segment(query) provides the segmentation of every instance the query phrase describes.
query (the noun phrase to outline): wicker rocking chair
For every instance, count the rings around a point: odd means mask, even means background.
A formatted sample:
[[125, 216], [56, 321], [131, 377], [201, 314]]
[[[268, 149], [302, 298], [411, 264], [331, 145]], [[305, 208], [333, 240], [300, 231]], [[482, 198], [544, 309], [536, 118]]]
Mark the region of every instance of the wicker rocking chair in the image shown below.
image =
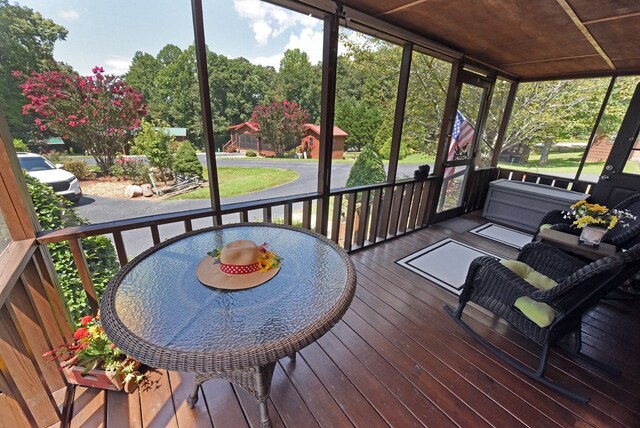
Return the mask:
[[[520, 372], [556, 391], [586, 404], [589, 398], [566, 388], [544, 377], [550, 346], [564, 338], [573, 339], [569, 352], [576, 358], [588, 363], [612, 375], [618, 375], [620, 372], [581, 353], [581, 319], [583, 314], [610, 291], [637, 271], [640, 258], [640, 243], [627, 251], [587, 264], [547, 244], [536, 242], [525, 245], [518, 257], [520, 261], [558, 284], [544, 290], [535, 287], [494, 258], [482, 257], [475, 259], [470, 266], [465, 284], [459, 299], [459, 305], [455, 310], [446, 304], [444, 308], [461, 327], [490, 351]], [[466, 302], [473, 302], [493, 312], [510, 323], [516, 329], [542, 347], [539, 364], [535, 371], [496, 347], [478, 334], [461, 318]], [[529, 303], [551, 307], [552, 318], [547, 326], [541, 327], [532, 317], [514, 306], [518, 298], [527, 298]]]
[[[632, 215], [637, 216], [635, 220], [628, 221], [626, 225], [618, 224], [603, 237], [602, 242], [614, 245], [619, 248], [628, 248], [640, 242], [640, 193], [632, 196], [620, 202], [613, 208], [620, 210], [628, 210]], [[539, 226], [550, 225], [551, 229], [557, 230], [568, 233], [579, 235], [582, 230], [572, 226], [572, 219], [565, 219], [561, 210], [553, 210], [544, 215]]]

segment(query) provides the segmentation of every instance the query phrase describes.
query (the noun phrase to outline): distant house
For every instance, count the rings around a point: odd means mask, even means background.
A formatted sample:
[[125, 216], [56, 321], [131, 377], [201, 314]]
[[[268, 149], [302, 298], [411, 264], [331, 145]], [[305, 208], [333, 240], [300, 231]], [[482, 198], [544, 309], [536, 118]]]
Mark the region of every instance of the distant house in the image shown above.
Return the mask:
[[[320, 143], [321, 139], [320, 134], [320, 125], [306, 124], [303, 138], [301, 144], [301, 151], [306, 152], [308, 157], [318, 159], [320, 154]], [[334, 125], [333, 132], [333, 144], [332, 159], [342, 159], [344, 154], [345, 140], [348, 135], [346, 132]]]
[[[237, 151], [244, 152], [251, 150], [263, 156], [274, 156], [275, 152], [273, 146], [261, 138], [259, 134], [259, 125], [254, 122], [243, 122], [243, 123], [229, 127], [230, 139], [223, 147], [223, 151], [228, 152], [233, 152]], [[300, 144], [295, 147], [296, 153], [302, 154], [306, 153], [307, 158], [311, 158], [318, 159], [320, 152], [320, 126], [312, 124], [304, 124], [304, 132]], [[334, 127], [334, 139], [332, 157], [334, 159], [342, 159], [344, 152], [344, 143], [348, 134], [338, 127]]]
[[531, 150], [527, 145], [523, 144], [515, 144], [500, 152], [499, 162], [503, 163], [512, 164], [522, 164], [527, 163], [529, 158]]
[[589, 162], [602, 162], [606, 161], [609, 155], [613, 145], [613, 141], [612, 141], [606, 136], [597, 136], [594, 140], [587, 154], [586, 161]]

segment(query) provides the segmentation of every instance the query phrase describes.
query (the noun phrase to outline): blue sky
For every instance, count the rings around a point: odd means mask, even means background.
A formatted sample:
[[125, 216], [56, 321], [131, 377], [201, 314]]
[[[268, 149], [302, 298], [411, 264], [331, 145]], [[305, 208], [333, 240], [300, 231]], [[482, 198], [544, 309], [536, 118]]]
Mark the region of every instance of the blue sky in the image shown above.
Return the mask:
[[[126, 71], [135, 52], [141, 51], [156, 55], [164, 45], [171, 43], [184, 49], [193, 42], [193, 33], [190, 0], [184, 0], [111, 0], [103, 2], [91, 2], [75, 0], [15, 0], [21, 5], [29, 7], [68, 29], [69, 33], [66, 40], [56, 44], [54, 57], [71, 65], [81, 74], [89, 74], [92, 67], [96, 65], [104, 66], [106, 72], [120, 74]], [[277, 67], [283, 52], [287, 49], [299, 48], [307, 53], [313, 63], [320, 61], [322, 52], [322, 21], [256, 0], [203, 0], [206, 42], [212, 51], [231, 57], [243, 56], [253, 63]]]

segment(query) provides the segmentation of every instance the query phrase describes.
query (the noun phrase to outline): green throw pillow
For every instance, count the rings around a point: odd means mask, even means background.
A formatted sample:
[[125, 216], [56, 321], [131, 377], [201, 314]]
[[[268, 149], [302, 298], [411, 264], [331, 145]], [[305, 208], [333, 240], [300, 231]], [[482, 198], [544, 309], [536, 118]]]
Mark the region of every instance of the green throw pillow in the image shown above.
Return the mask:
[[516, 299], [514, 305], [517, 308], [529, 319], [540, 327], [544, 328], [550, 325], [554, 320], [556, 313], [550, 306], [545, 303], [536, 301], [526, 296], [523, 296]]
[[551, 224], [542, 224], [539, 228], [539, 232], [542, 232], [540, 231], [551, 229], [553, 225]]
[[[526, 317], [539, 326], [544, 328], [550, 325], [553, 321], [556, 314], [555, 310], [545, 303], [536, 301], [526, 296], [521, 296], [515, 300], [514, 306], [520, 310]], [[540, 290], [547, 290], [556, 286], [557, 282], [550, 278], [536, 271], [525, 263], [513, 260], [502, 260], [500, 263], [530, 284]]]
[[519, 276], [524, 280], [533, 286], [541, 290], [548, 290], [556, 286], [557, 282], [550, 278], [536, 271], [525, 263], [514, 260], [502, 260], [500, 263]]

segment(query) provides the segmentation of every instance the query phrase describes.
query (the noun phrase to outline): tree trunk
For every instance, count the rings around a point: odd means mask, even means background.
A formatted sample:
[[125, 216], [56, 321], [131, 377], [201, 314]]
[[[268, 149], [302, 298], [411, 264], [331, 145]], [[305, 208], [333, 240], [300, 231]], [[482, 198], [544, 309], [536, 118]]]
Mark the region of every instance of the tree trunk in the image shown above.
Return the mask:
[[547, 163], [550, 150], [553, 144], [553, 141], [549, 140], [548, 140], [544, 142], [539, 162], [540, 165], [543, 165]]

